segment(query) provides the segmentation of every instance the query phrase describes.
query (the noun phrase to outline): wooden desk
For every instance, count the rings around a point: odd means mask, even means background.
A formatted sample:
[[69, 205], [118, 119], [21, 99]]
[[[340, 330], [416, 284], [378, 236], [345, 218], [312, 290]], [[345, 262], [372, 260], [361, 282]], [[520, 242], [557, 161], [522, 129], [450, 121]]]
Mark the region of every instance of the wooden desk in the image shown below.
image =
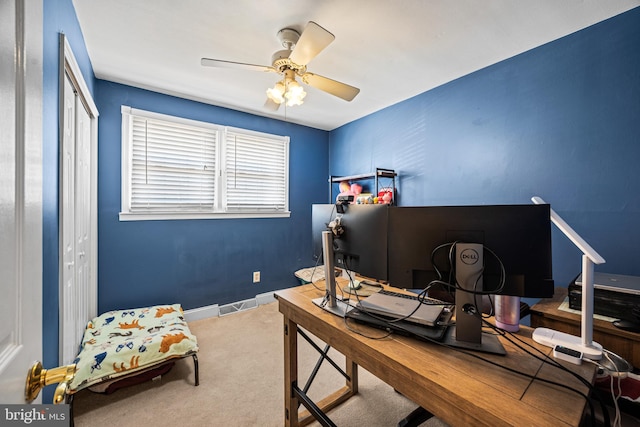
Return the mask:
[[[301, 403], [292, 391], [297, 382], [297, 331], [299, 327], [313, 334], [344, 355], [349, 376], [343, 389], [319, 402], [318, 406], [325, 411], [357, 393], [357, 367], [360, 365], [404, 395], [452, 426], [552, 426], [579, 425], [586, 402], [582, 397], [568, 390], [510, 372], [469, 355], [431, 343], [424, 342], [408, 337], [394, 335], [384, 340], [371, 340], [346, 329], [343, 319], [327, 312], [313, 304], [312, 299], [323, 295], [311, 284], [275, 292], [279, 308], [284, 317], [285, 389], [285, 426], [297, 426], [309, 422], [299, 418], [298, 409]], [[474, 353], [487, 359], [521, 372], [562, 383], [587, 393], [586, 387], [570, 375], [527, 354], [505, 339], [500, 338], [509, 354], [502, 356]], [[593, 365], [587, 364], [580, 366], [564, 364], [589, 380], [593, 380], [595, 372]], [[551, 349], [534, 343], [530, 338], [531, 329], [524, 326], [518, 336], [549, 354]], [[374, 332], [369, 326], [353, 324], [369, 334]]]
[[[542, 300], [530, 309], [531, 321], [531, 327], [545, 327], [581, 337], [581, 315], [557, 309], [559, 305], [563, 302], [568, 292], [567, 288], [557, 287], [554, 292], [554, 297]], [[593, 340], [601, 345], [606, 349], [617, 354], [625, 359], [635, 367], [640, 367], [640, 334], [622, 330], [613, 326], [610, 322], [594, 318], [593, 325]]]

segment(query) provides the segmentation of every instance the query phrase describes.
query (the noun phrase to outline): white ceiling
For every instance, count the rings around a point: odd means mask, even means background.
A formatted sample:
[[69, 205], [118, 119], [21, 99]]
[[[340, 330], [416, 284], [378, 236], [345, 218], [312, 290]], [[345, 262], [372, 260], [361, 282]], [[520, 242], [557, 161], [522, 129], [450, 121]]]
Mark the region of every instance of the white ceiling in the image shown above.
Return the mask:
[[[291, 0], [73, 0], [95, 74], [98, 78], [331, 131], [344, 124], [485, 67], [576, 31], [640, 5], [639, 0]], [[280, 78], [274, 73], [202, 67], [199, 60], [204, 57], [262, 65], [271, 65], [271, 55], [282, 48], [275, 34], [282, 28], [289, 27], [301, 32], [308, 21], [314, 21], [334, 34], [336, 39], [308, 65], [309, 71], [361, 88], [361, 92], [351, 103], [305, 85], [308, 94], [303, 105], [271, 112], [264, 108], [265, 91]]]

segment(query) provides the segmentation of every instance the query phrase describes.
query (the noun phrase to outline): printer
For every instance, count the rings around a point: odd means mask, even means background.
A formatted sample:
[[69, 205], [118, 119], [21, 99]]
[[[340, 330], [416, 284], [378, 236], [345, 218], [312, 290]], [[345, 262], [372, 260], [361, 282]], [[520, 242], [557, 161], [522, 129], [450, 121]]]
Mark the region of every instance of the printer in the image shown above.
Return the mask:
[[[638, 321], [637, 317], [633, 315], [633, 309], [640, 310], [640, 277], [594, 272], [594, 301], [593, 305], [594, 313], [618, 319], [622, 319], [632, 321]], [[568, 287], [569, 307], [576, 310], [581, 310], [582, 294], [582, 278], [580, 274]]]

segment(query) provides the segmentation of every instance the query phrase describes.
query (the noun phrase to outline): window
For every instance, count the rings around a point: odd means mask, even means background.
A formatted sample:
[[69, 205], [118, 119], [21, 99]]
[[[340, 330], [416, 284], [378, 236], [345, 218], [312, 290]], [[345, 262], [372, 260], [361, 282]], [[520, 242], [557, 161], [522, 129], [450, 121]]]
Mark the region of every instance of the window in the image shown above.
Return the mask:
[[120, 220], [185, 219], [247, 217], [288, 217], [288, 182], [289, 138], [164, 115], [122, 106], [122, 203]]

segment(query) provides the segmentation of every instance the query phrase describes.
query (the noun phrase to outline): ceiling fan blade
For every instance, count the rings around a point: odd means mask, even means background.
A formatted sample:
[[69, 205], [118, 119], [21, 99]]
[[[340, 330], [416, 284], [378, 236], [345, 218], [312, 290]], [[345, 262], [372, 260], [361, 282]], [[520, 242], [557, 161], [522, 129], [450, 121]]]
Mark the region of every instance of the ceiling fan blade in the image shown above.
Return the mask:
[[325, 77], [315, 74], [307, 72], [301, 76], [302, 81], [314, 87], [347, 101], [352, 101], [360, 91], [360, 89]]
[[266, 66], [243, 63], [221, 60], [205, 58], [201, 58], [201, 66], [206, 66], [222, 68], [243, 69], [253, 71], [273, 72], [277, 72], [276, 69], [270, 66]]
[[312, 21], [309, 21], [294, 48], [289, 58], [294, 63], [298, 65], [305, 66], [335, 39], [334, 35], [322, 27]]
[[272, 111], [277, 111], [279, 108], [280, 104], [277, 103], [272, 100], [273, 99], [267, 98], [264, 105], [265, 108]]

